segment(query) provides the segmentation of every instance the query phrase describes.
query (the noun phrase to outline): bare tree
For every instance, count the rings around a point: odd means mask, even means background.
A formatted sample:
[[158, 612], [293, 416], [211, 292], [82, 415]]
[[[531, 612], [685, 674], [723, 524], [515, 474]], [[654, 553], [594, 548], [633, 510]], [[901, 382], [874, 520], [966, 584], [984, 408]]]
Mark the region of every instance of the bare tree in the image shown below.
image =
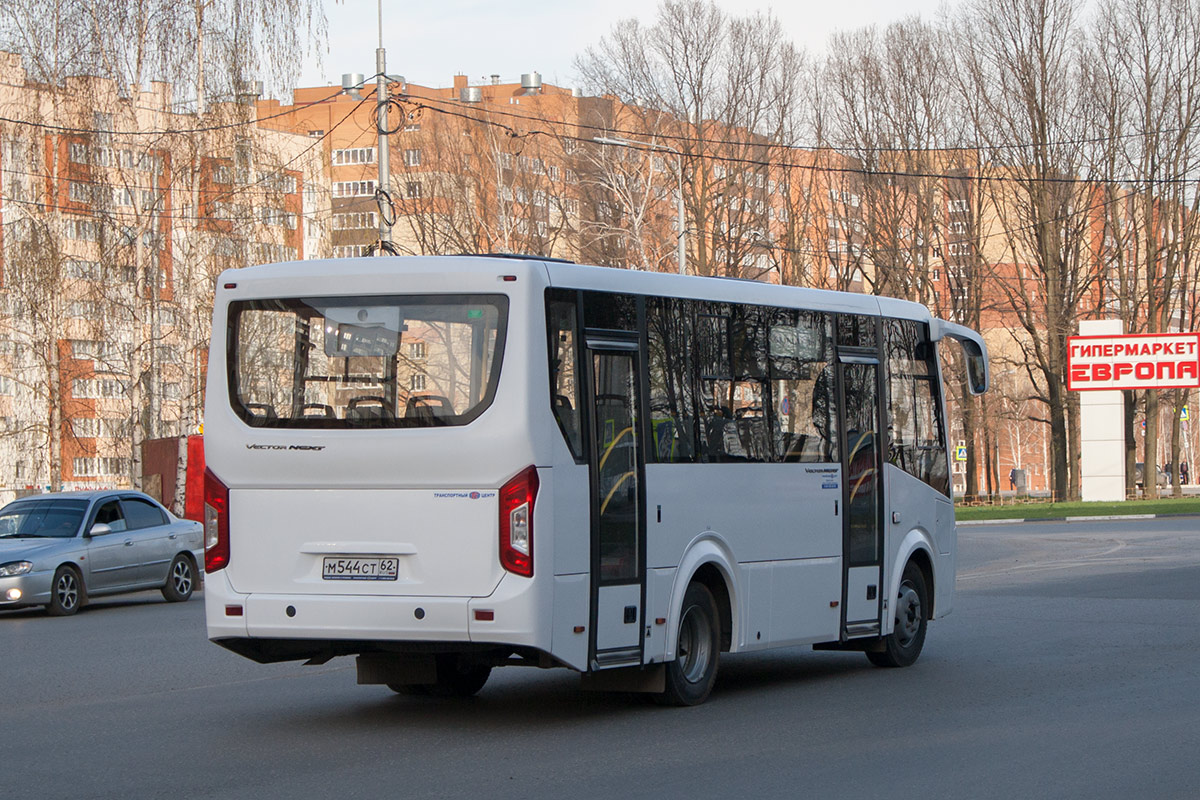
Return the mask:
[[[1189, 188], [1200, 162], [1200, 64], [1195, 56], [1200, 46], [1200, 13], [1193, 4], [1158, 0], [1108, 0], [1101, 8], [1092, 31], [1091, 52], [1096, 75], [1089, 85], [1093, 87], [1098, 125], [1108, 134], [1095, 156], [1106, 184], [1130, 187], [1127, 198], [1111, 207], [1107, 228], [1113, 265], [1109, 280], [1126, 331], [1164, 332], [1180, 329], [1185, 308], [1186, 270], [1200, 233], [1200, 197]], [[1157, 467], [1162, 397], [1157, 389], [1144, 392], [1145, 417], [1144, 474], [1154, 475]], [[1180, 463], [1179, 415], [1183, 396], [1171, 392], [1171, 464]], [[1133, 448], [1127, 447], [1127, 487], [1132, 479]], [[1133, 414], [1127, 413], [1126, 434], [1133, 444]], [[1156, 481], [1147, 480], [1144, 487], [1147, 494], [1157, 494]], [[1180, 491], [1176, 474], [1174, 493]]]
[[[770, 189], [773, 147], [792, 124], [793, 104], [796, 100], [801, 56], [784, 37], [778, 21], [769, 15], [731, 18], [710, 2], [667, 0], [660, 5], [654, 26], [645, 29], [632, 19], [617, 24], [608, 35], [576, 61], [582, 76], [596, 93], [615, 95], [626, 104], [630, 129], [614, 133], [664, 142], [679, 151], [687, 221], [690, 273], [755, 277], [770, 263], [771, 236]], [[677, 182], [675, 159], [663, 158], [668, 184]]]
[[1077, 400], [1066, 391], [1066, 338], [1074, 331], [1081, 304], [1094, 285], [1095, 272], [1087, 245], [1092, 221], [1089, 188], [1078, 181], [1082, 166], [1081, 88], [1077, 41], [1079, 4], [1074, 0], [1004, 0], [970, 6], [957, 21], [953, 33], [960, 43], [961, 93], [980, 100], [975, 127], [992, 158], [987, 203], [994, 211], [993, 223], [1002, 230], [1004, 258], [994, 258], [994, 284], [1002, 290], [1020, 330], [1013, 340], [1029, 369], [1049, 424], [1055, 497], [1078, 496]]

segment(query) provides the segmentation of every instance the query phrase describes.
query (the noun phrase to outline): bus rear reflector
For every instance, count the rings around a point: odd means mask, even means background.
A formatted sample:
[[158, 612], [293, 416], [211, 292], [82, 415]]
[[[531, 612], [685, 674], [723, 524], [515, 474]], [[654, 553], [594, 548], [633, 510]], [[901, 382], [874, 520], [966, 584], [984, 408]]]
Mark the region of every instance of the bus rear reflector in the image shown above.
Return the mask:
[[205, 545], [205, 571], [210, 574], [228, 566], [230, 553], [229, 536], [229, 490], [210, 469], [206, 468], [204, 478], [204, 523]]
[[500, 534], [499, 549], [501, 566], [506, 570], [525, 577], [533, 577], [533, 518], [534, 506], [539, 484], [536, 467], [529, 466], [503, 485], [499, 493], [499, 528]]

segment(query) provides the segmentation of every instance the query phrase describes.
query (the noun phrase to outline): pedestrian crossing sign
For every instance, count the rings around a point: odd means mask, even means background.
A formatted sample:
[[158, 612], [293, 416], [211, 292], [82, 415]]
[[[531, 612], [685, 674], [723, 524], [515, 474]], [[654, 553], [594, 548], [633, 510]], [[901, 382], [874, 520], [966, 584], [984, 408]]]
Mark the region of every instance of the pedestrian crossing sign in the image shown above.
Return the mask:
[[957, 446], [955, 452], [955, 461], [967, 461], [967, 448], [964, 446]]

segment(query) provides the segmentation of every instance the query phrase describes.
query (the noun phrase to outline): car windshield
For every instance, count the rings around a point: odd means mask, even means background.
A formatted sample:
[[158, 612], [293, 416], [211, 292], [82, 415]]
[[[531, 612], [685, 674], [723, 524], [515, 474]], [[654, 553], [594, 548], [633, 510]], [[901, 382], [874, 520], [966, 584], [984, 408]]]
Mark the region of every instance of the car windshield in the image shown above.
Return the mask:
[[87, 501], [70, 499], [38, 499], [16, 501], [0, 509], [0, 538], [34, 537], [41, 538], [70, 538], [78, 533], [87, 505]]

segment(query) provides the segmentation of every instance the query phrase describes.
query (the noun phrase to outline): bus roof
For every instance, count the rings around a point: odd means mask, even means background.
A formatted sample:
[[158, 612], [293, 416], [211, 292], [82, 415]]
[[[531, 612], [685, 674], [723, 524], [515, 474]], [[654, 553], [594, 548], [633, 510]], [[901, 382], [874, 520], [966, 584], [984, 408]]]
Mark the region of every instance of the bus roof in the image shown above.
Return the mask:
[[749, 280], [703, 277], [584, 265], [533, 256], [502, 254], [503, 258], [484, 255], [372, 257], [363, 258], [323, 259], [276, 263], [229, 270], [223, 272], [218, 282], [262, 279], [269, 280], [315, 278], [336, 275], [342, 277], [393, 277], [400, 273], [445, 274], [449, 272], [533, 275], [555, 287], [728, 302], [734, 302], [862, 314], [878, 314], [922, 321], [933, 320], [929, 310], [921, 304], [898, 299], [865, 294], [786, 286]]

